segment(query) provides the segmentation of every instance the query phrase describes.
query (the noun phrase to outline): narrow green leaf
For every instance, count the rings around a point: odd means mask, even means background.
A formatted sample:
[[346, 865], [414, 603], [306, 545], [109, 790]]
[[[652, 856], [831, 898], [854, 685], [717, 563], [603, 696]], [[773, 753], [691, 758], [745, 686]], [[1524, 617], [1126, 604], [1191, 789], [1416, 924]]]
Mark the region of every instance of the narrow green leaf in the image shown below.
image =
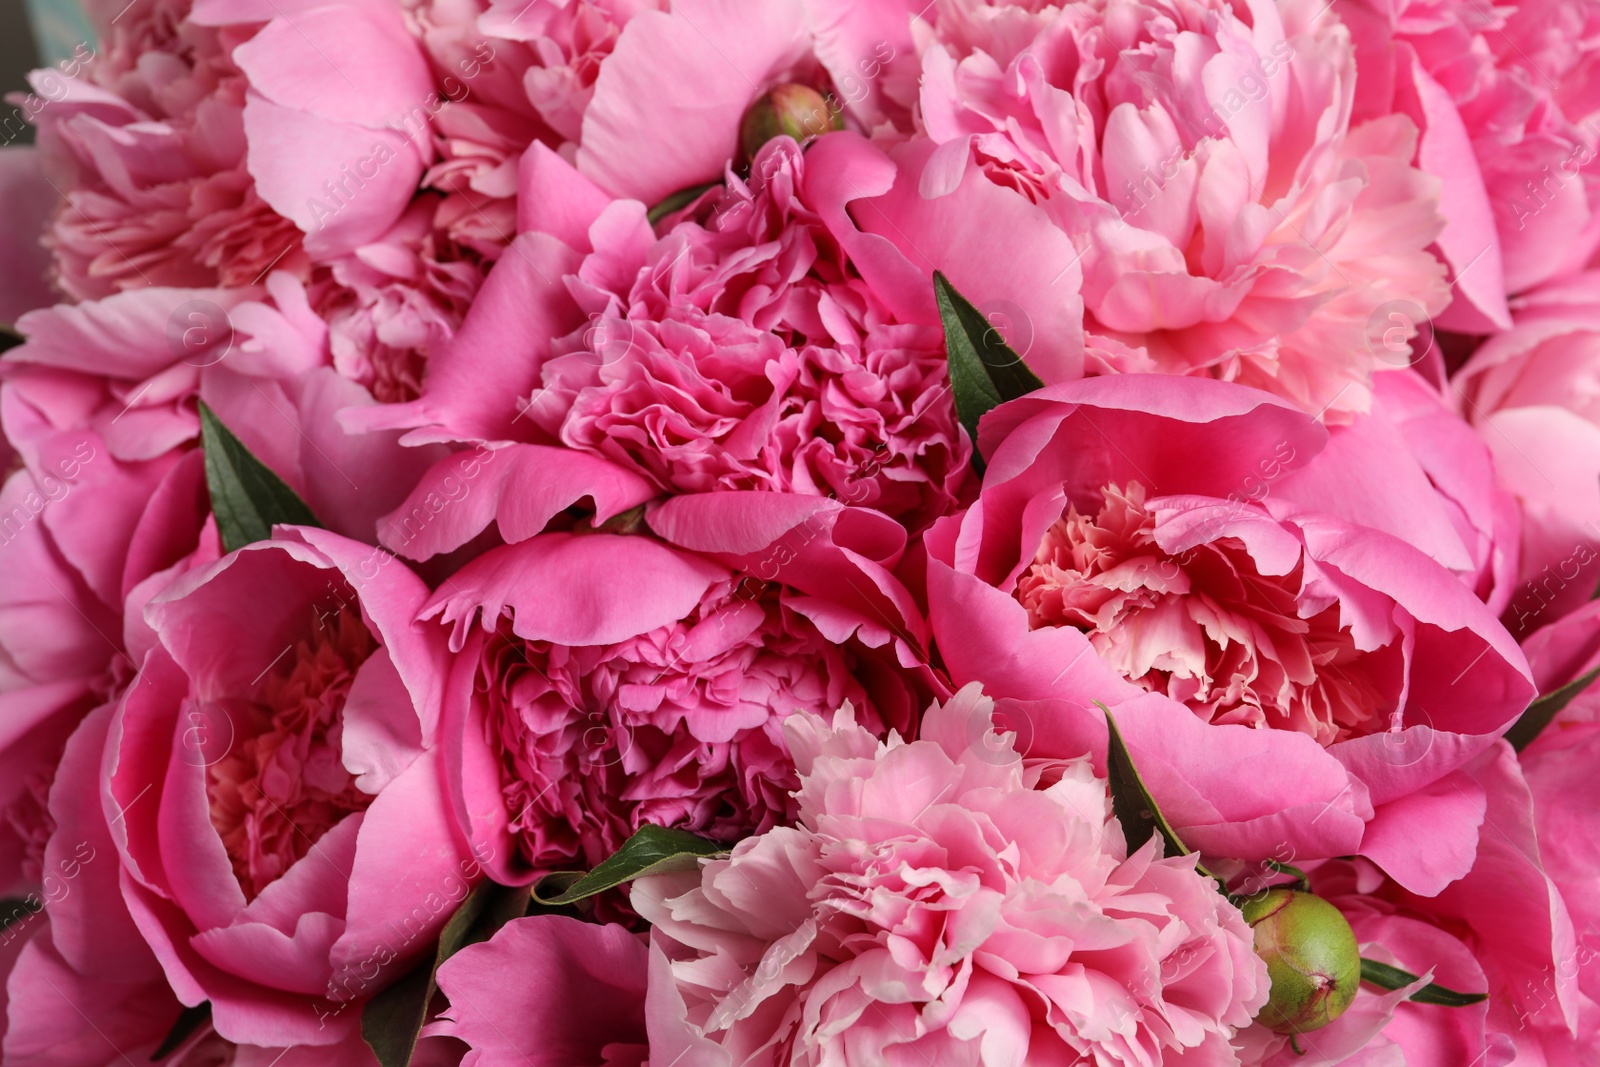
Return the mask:
[[993, 324], [969, 301], [953, 288], [942, 272], [933, 275], [936, 300], [945, 334], [949, 375], [958, 418], [976, 444], [980, 417], [1003, 402], [1019, 397], [1043, 387], [1043, 383], [1026, 365], [1019, 354], [1007, 344]]
[[722, 184], [719, 180], [688, 187], [670, 194], [647, 211], [647, 220], [652, 227], [663, 218], [685, 207], [707, 191]]
[[533, 900], [543, 905], [561, 905], [570, 904], [642, 876], [695, 868], [700, 858], [716, 855], [727, 850], [723, 846], [684, 831], [646, 825], [637, 832], [615, 853], [586, 874], [569, 883], [563, 875], [553, 875], [534, 888]]
[[[1419, 981], [1419, 976], [1398, 968], [1370, 959], [1361, 958], [1361, 979], [1386, 990], [1392, 991]], [[1425, 1004], [1454, 1007], [1463, 1007], [1485, 1001], [1489, 994], [1471, 994], [1458, 992], [1433, 983], [1429, 983], [1409, 996], [1410, 1001]]]
[[1532, 742], [1549, 723], [1568, 703], [1600, 676], [1600, 666], [1563, 686], [1534, 700], [1505, 735], [1505, 739], [1519, 752]]
[[199, 1005], [184, 1008], [162, 1042], [150, 1055], [151, 1061], [158, 1062], [172, 1055], [192, 1036], [211, 1020], [211, 1006], [209, 1001], [203, 1001]]
[[[1121, 824], [1130, 854], [1141, 847], [1157, 832], [1162, 836], [1166, 855], [1188, 855], [1190, 851], [1164, 817], [1139, 775], [1109, 709], [1103, 704], [1096, 702], [1103, 712], [1108, 728], [1107, 770], [1114, 813]], [[1196, 869], [1206, 877], [1216, 877], [1200, 865]]]
[[438, 966], [464, 947], [490, 938], [506, 923], [524, 914], [530, 901], [528, 889], [502, 886], [487, 880], [476, 886], [442, 928], [434, 956], [373, 997], [361, 1014], [362, 1036], [383, 1067], [405, 1067], [410, 1062], [435, 990]]
[[0, 354], [24, 343], [24, 339], [11, 325], [0, 324]]
[[320, 525], [305, 502], [269, 468], [253, 455], [202, 401], [199, 408], [206, 477], [213, 510], [224, 551], [231, 552], [247, 544], [268, 539], [274, 524], [316, 526]]

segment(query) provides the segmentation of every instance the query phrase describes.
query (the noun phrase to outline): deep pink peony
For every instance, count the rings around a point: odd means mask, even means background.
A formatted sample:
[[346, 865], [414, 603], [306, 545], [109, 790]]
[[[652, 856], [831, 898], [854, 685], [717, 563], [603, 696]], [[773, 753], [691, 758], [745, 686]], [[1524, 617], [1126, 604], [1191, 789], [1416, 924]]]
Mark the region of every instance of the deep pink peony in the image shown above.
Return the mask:
[[1351, 27], [1359, 75], [1354, 103], [1355, 122], [1399, 112], [1413, 119], [1421, 129], [1415, 164], [1443, 183], [1440, 208], [1449, 223], [1439, 238], [1439, 250], [1455, 275], [1452, 305], [1440, 321], [1451, 328], [1486, 334], [1509, 325], [1505, 297], [1584, 268], [1600, 245], [1600, 183], [1592, 166], [1600, 143], [1600, 108], [1593, 51], [1600, 38], [1600, 22], [1590, 5], [1570, 0], [1538, 0], [1489, 6], [1466, 0], [1340, 0], [1334, 11]]
[[[1410, 1067], [1501, 1067], [1510, 1063], [1576, 1067], [1591, 1060], [1600, 1019], [1580, 983], [1594, 981], [1594, 937], [1575, 933], [1563, 871], [1582, 861], [1583, 850], [1562, 820], [1583, 803], [1575, 793], [1565, 811], [1549, 810], [1533, 763], [1519, 761], [1509, 745], [1498, 742], [1437, 784], [1438, 793], [1475, 786], [1485, 829], [1471, 871], [1435, 897], [1409, 893], [1363, 859], [1328, 861], [1312, 870], [1313, 889], [1339, 906], [1358, 934], [1362, 956], [1395, 965], [1457, 991], [1489, 994], [1489, 1000], [1461, 1009], [1413, 1003], [1365, 984], [1349, 1014], [1333, 1027], [1300, 1036], [1305, 1056], [1296, 1055], [1281, 1037], [1254, 1030], [1242, 1036], [1245, 1062], [1273, 1067], [1403, 1063]], [[1554, 771], [1545, 788], [1565, 789], [1574, 767]]]
[[[1187, 843], [1220, 856], [1260, 859], [1287, 845], [1302, 859], [1362, 852], [1418, 892], [1434, 892], [1470, 868], [1479, 825], [1468, 790], [1430, 794], [1426, 788], [1487, 746], [1533, 697], [1523, 655], [1473, 591], [1480, 581], [1473, 528], [1454, 499], [1429, 478], [1473, 469], [1409, 456], [1404, 431], [1381, 410], [1333, 432], [1265, 393], [1226, 383], [1158, 375], [1120, 375], [1055, 386], [997, 409], [984, 420], [979, 445], [990, 458], [982, 495], [968, 511], [937, 523], [928, 535], [928, 595], [935, 645], [954, 685], [979, 681], [995, 694], [1031, 756], [1103, 753], [1105, 729], [1093, 700], [1112, 705], [1151, 789]], [[1417, 836], [1416, 818], [1428, 819], [1428, 834]]]
[[[546, 871], [594, 866], [644, 824], [678, 826], [728, 842], [786, 821], [793, 813], [794, 772], [782, 731], [783, 720], [801, 711], [824, 716], [851, 700], [875, 729], [910, 729], [923, 696], [912, 670], [918, 641], [909, 598], [888, 573], [904, 538], [850, 530], [852, 511], [812, 499], [749, 493], [709, 495], [758, 515], [764, 500], [800, 501], [808, 510], [758, 545], [759, 562], [687, 551], [638, 532], [552, 531], [487, 551], [447, 579], [421, 614], [451, 626], [454, 656], [442, 724], [457, 817], [496, 880], [519, 885]], [[680, 517], [659, 525], [681, 542], [696, 529], [715, 539], [728, 514]], [[690, 546], [713, 553], [718, 546], [704, 541]], [[883, 529], [900, 529], [877, 515]]]
[[650, 1060], [645, 1024], [645, 1000], [648, 952], [644, 938], [619, 925], [595, 925], [559, 915], [514, 919], [484, 943], [468, 946], [444, 962], [438, 972], [438, 984], [451, 1003], [425, 1034], [464, 1040], [472, 1049], [461, 1061], [463, 1067], [644, 1067]]
[[589, 231], [595, 248], [568, 285], [589, 319], [579, 332], [557, 341], [528, 402], [527, 417], [564, 444], [612, 459], [678, 492], [757, 488], [826, 495], [902, 517], [915, 528], [950, 509], [967, 469], [970, 446], [958, 428], [947, 387], [942, 333], [935, 326], [897, 322], [890, 307], [860, 277], [806, 195], [805, 161], [795, 142], [780, 137], [758, 154], [748, 183], [728, 170], [726, 190], [703, 197], [694, 210], [671, 216], [669, 233], [656, 242], [638, 209], [608, 209]]
[[[43, 858], [47, 871], [40, 891], [45, 911], [0, 933], [0, 972], [6, 984], [0, 999], [0, 1055], [14, 1067], [115, 1067], [153, 1056], [184, 1009], [124, 905], [119, 888], [120, 867], [110, 825], [100, 802], [103, 751], [116, 704], [101, 705], [80, 724], [68, 743], [49, 795], [51, 827]], [[325, 1067], [376, 1064], [358, 1034], [338, 1045], [273, 1048], [234, 1045], [203, 1023], [162, 1062], [177, 1067]]]
[[1515, 325], [1481, 344], [1453, 379], [1463, 415], [1474, 425], [1493, 455], [1500, 479], [1520, 500], [1524, 547], [1518, 585], [1504, 618], [1518, 640], [1586, 603], [1600, 581], [1600, 484], [1595, 475], [1600, 469], [1600, 272], [1589, 271], [1546, 285], [1513, 301]]
[[[506, 444], [497, 493], [536, 496], [559, 492], [575, 454], [557, 462], [540, 459], [555, 443], [595, 458], [585, 466], [642, 501], [656, 495], [756, 490], [823, 496], [889, 513], [915, 530], [954, 507], [967, 482], [970, 445], [956, 421], [927, 273], [861, 275], [845, 246], [866, 240], [845, 215], [844, 202], [859, 176], [878, 189], [888, 159], [854, 138], [864, 156], [816, 151], [805, 155], [786, 137], [764, 148], [748, 183], [728, 173], [729, 187], [664, 220], [665, 235], [657, 238], [639, 201], [614, 200], [541, 145], [524, 160], [523, 235], [494, 271], [453, 345], [433, 359], [419, 400], [360, 413], [353, 425], [415, 429], [407, 441], [460, 440]], [[502, 538], [516, 540], [497, 510], [456, 509], [416, 543], [386, 531], [386, 544], [415, 559], [455, 549], [499, 516]], [[451, 475], [447, 460], [426, 478], [389, 523], [400, 527]], [[1005, 279], [983, 283], [991, 294]]]
[[974, 684], [925, 714], [919, 741], [880, 740], [843, 709], [832, 726], [813, 715], [795, 716], [785, 728], [801, 779], [798, 823], [740, 843], [728, 858], [702, 861], [699, 871], [650, 877], [634, 883], [632, 905], [653, 924], [647, 1017], [653, 1063], [812, 1065], [847, 1061], [961, 1063], [991, 1067], [1039, 1063], [1234, 1062], [1228, 1041], [1267, 1000], [1266, 972], [1240, 914], [1188, 858], [1161, 858], [1158, 837], [1129, 856], [1105, 789], [1086, 760], [1023, 764], [1008, 735], [993, 733], [991, 703]]
[[216, 1031], [228, 1040], [265, 1046], [333, 1046], [358, 1039], [361, 1002], [408, 969], [482, 872], [449, 816], [436, 734], [446, 655], [442, 640], [410, 625], [428, 593], [421, 581], [379, 550], [319, 530], [281, 527], [276, 540], [254, 544], [171, 583], [145, 609], [157, 640], [110, 724], [101, 794], [121, 868], [122, 897], [178, 998], [190, 1006], [209, 999]]
[[[951, 3], [933, 5], [935, 29], [922, 54], [920, 128], [934, 146], [902, 157], [923, 197], [943, 197], [968, 180], [987, 180], [1037, 204], [1077, 249], [1092, 369], [1210, 375], [1267, 389], [1335, 422], [1368, 409], [1376, 358], [1370, 322], [1383, 304], [1401, 301], [1413, 323], [1445, 306], [1443, 268], [1427, 250], [1439, 231], [1437, 181], [1410, 167], [1417, 131], [1402, 115], [1356, 124], [1349, 117], [1357, 70], [1348, 32], [1321, 2], [1103, 0], [1090, 4]], [[910, 256], [922, 238], [909, 232], [895, 239]], [[950, 211], [943, 224], [962, 226], [964, 212]]]

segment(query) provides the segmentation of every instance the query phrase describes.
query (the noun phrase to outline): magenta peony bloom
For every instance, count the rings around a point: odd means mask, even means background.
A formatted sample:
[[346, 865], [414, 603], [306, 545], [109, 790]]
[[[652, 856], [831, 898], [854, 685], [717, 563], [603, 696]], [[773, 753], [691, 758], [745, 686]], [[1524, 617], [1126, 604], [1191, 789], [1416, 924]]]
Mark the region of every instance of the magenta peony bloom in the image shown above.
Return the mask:
[[438, 982], [451, 1004], [424, 1034], [461, 1039], [472, 1048], [461, 1061], [463, 1067], [644, 1067], [650, 1058], [645, 1025], [645, 1001], [648, 952], [644, 938], [619, 925], [596, 925], [557, 915], [514, 919], [486, 942], [466, 947], [439, 967]]
[[758, 155], [748, 184], [729, 170], [725, 192], [704, 197], [694, 211], [678, 214], [666, 237], [655, 242], [640, 215], [612, 210], [590, 230], [595, 249], [569, 285], [590, 319], [579, 333], [557, 341], [528, 402], [528, 418], [566, 445], [609, 458], [678, 493], [753, 488], [825, 495], [903, 517], [915, 528], [950, 509], [967, 468], [970, 446], [960, 433], [948, 391], [942, 333], [936, 326], [897, 323], [890, 307], [856, 276], [844, 251], [807, 199], [804, 158], [794, 141], [779, 137]]
[[1537, 0], [1488, 6], [1465, 0], [1340, 0], [1334, 11], [1351, 27], [1359, 71], [1354, 102], [1355, 122], [1398, 112], [1413, 119], [1421, 130], [1415, 164], [1443, 183], [1440, 208], [1449, 223], [1439, 238], [1439, 250], [1453, 271], [1455, 300], [1440, 321], [1452, 329], [1488, 334], [1509, 325], [1505, 298], [1586, 267], [1600, 243], [1600, 183], [1592, 167], [1600, 141], [1600, 111], [1593, 51], [1600, 38], [1600, 20], [1589, 5], [1571, 0]]
[[857, 606], [848, 581], [898, 588], [884, 566], [852, 555], [869, 544], [850, 537], [836, 511], [780, 531], [796, 551], [810, 548], [812, 559], [793, 564], [815, 582], [787, 588], [777, 565], [784, 539], [765, 549], [767, 580], [636, 533], [550, 532], [485, 552], [448, 578], [421, 614], [452, 626], [453, 662], [442, 725], [457, 816], [496, 880], [522, 885], [543, 872], [597, 865], [644, 824], [680, 827], [730, 842], [781, 823], [793, 814], [794, 772], [782, 732], [782, 721], [801, 710], [824, 716], [851, 700], [878, 731], [910, 728], [922, 697], [900, 666], [910, 647], [880, 619], [910, 606], [907, 593]]
[[216, 1031], [229, 1040], [266, 1046], [333, 1046], [358, 1040], [361, 1002], [408, 970], [480, 875], [482, 857], [469, 854], [449, 814], [436, 735], [446, 653], [440, 638], [410, 625], [428, 592], [420, 580], [377, 549], [320, 530], [280, 528], [277, 540], [250, 545], [167, 586], [145, 609], [157, 640], [110, 724], [102, 796], [120, 864], [122, 896], [178, 997], [190, 1005], [209, 999]]
[[[1356, 73], [1349, 33], [1322, 3], [1106, 0], [1090, 4], [949, 3], [933, 5], [936, 28], [922, 55], [920, 125], [933, 150], [908, 152], [904, 160], [924, 197], [940, 197], [973, 180], [987, 180], [1037, 204], [1077, 248], [1091, 364], [1105, 370], [1200, 374], [1262, 387], [1337, 422], [1368, 409], [1376, 359], [1370, 323], [1383, 304], [1402, 302], [1412, 324], [1445, 306], [1443, 267], [1426, 251], [1440, 230], [1436, 182], [1411, 167], [1417, 131], [1400, 115], [1354, 125], [1349, 117]], [[895, 240], [911, 256], [921, 235], [905, 234]], [[947, 227], [968, 224], [963, 212], [945, 214]]]
[[1161, 858], [1159, 837], [1129, 856], [1105, 790], [1086, 760], [1023, 764], [1009, 736], [993, 732], [991, 703], [974, 684], [925, 714], [919, 741], [879, 740], [844, 708], [831, 726], [814, 715], [795, 716], [785, 727], [800, 776], [798, 823], [740, 843], [728, 858], [703, 861], [699, 871], [642, 878], [632, 888], [632, 905], [653, 924], [647, 1018], [653, 1063], [815, 1065], [848, 1060], [1008, 1065], [1079, 1062], [1234, 1062], [1228, 1041], [1267, 1000], [1266, 971], [1240, 913], [1187, 858]]
[[[1116, 708], [1138, 765], [1186, 842], [1217, 855], [1258, 860], [1288, 844], [1301, 859], [1363, 852], [1418, 892], [1434, 892], [1470, 868], [1477, 831], [1457, 793], [1413, 795], [1488, 746], [1534, 695], [1523, 656], [1475, 592], [1483, 531], [1462, 521], [1471, 459], [1408, 454], [1405, 405], [1385, 400], [1373, 414], [1332, 431], [1264, 393], [1225, 383], [1160, 375], [1120, 375], [1055, 386], [997, 409], [984, 419], [979, 445], [990, 458], [982, 495], [966, 513], [939, 521], [928, 533], [928, 599], [935, 646], [954, 685], [980, 680], [998, 699], [1031, 756], [1071, 756], [1104, 750], [1105, 729], [1094, 700]], [[1479, 498], [1491, 489], [1479, 453]], [[1411, 820], [1426, 817], [1430, 831], [1419, 839]]]
[[1524, 545], [1518, 585], [1505, 615], [1507, 626], [1519, 640], [1587, 602], [1600, 580], [1600, 483], [1595, 476], [1600, 467], [1600, 271], [1588, 271], [1542, 287], [1514, 301], [1515, 326], [1481, 344], [1454, 378], [1463, 414], [1475, 427], [1493, 455], [1498, 475], [1520, 502]]
[[[643, 493], [621, 509], [660, 494], [757, 490], [823, 496], [883, 511], [915, 530], [954, 507], [968, 477], [970, 446], [956, 420], [930, 286], [907, 305], [899, 278], [883, 289], [859, 276], [826, 214], [839, 215], [853, 159], [824, 155], [821, 177], [793, 141], [780, 137], [762, 150], [749, 184], [728, 173], [729, 188], [668, 219], [666, 235], [657, 239], [639, 202], [612, 199], [541, 145], [524, 161], [524, 235], [496, 267], [454, 344], [434, 359], [420, 400], [357, 414], [360, 426], [417, 428], [409, 439], [526, 442], [504, 450], [498, 491], [525, 497], [556, 493], [577, 458], [541, 459], [557, 443], [594, 458], [583, 469]], [[402, 544], [389, 532], [385, 543], [414, 559], [459, 547], [499, 513], [455, 508], [419, 542]], [[444, 461], [390, 520], [397, 525], [443, 489], [452, 461]]]
[[1363, 859], [1328, 861], [1311, 871], [1314, 890], [1339, 906], [1358, 935], [1362, 956], [1394, 965], [1459, 992], [1489, 994], [1487, 1001], [1458, 1009], [1405, 1001], [1406, 989], [1386, 994], [1366, 985], [1345, 1020], [1299, 1038], [1306, 1055], [1296, 1055], [1282, 1038], [1253, 1029], [1240, 1036], [1243, 1063], [1271, 1067], [1321, 1067], [1332, 1064], [1402, 1062], [1409, 1067], [1459, 1067], [1464, 1064], [1537, 1063], [1573, 1067], [1588, 1062], [1600, 1023], [1589, 991], [1595, 978], [1595, 931], [1576, 930], [1571, 888], [1588, 894], [1589, 882], [1564, 882], [1565, 873], [1583, 867], [1585, 851], [1569, 820], [1586, 801], [1575, 787], [1578, 774], [1593, 775], [1559, 759], [1541, 767], [1528, 751], [1520, 764], [1510, 746], [1499, 742], [1429, 788], [1433, 793], [1471, 791], [1483, 834], [1470, 872], [1434, 897], [1409, 893]]

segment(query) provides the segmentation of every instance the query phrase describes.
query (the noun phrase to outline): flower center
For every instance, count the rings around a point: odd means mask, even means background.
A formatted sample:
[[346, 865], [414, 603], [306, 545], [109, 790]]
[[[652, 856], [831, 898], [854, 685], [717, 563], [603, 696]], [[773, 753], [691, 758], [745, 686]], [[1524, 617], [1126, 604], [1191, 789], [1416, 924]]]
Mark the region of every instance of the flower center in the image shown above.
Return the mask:
[[[279, 665], [267, 678], [257, 702], [241, 714], [231, 714], [237, 734], [233, 747], [207, 769], [211, 820], [222, 839], [240, 885], [250, 900], [280, 877], [330, 829], [349, 814], [365, 810], [373, 798], [359, 791], [342, 763], [342, 711], [357, 669], [377, 646], [355, 607], [348, 607], [337, 615], [323, 616], [315, 633], [286, 652]], [[254, 714], [254, 722], [239, 722]]]
[[1099, 512], [1088, 516], [1072, 506], [1047, 531], [1033, 561], [1020, 577], [1014, 595], [1028, 612], [1030, 627], [1070, 626], [1085, 633], [1098, 653], [1130, 682], [1181, 701], [1210, 722], [1299, 730], [1326, 744], [1383, 727], [1380, 688], [1374, 676], [1389, 660], [1384, 651], [1361, 654], [1340, 622], [1337, 603], [1303, 618], [1298, 612], [1302, 565], [1285, 575], [1261, 575], [1242, 541], [1226, 536], [1174, 556], [1156, 543], [1156, 518], [1145, 506], [1146, 491], [1136, 482], [1125, 487], [1107, 486]]

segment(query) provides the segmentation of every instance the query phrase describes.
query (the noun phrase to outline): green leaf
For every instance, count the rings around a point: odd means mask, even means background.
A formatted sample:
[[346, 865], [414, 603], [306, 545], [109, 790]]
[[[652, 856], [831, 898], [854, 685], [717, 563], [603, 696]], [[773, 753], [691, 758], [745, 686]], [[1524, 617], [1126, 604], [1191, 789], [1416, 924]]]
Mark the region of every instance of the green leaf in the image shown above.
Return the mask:
[[158, 1062], [170, 1056], [211, 1019], [211, 1006], [209, 1001], [203, 1001], [199, 1005], [184, 1008], [181, 1012], [166, 1036], [150, 1056], [151, 1061]]
[[[969, 301], [953, 288], [941, 271], [933, 275], [936, 300], [945, 334], [949, 375], [958, 418], [976, 445], [980, 418], [999, 404], [1042, 388], [1044, 383], [1028, 368], [1018, 353], [1007, 344], [993, 324]], [[975, 463], [981, 468], [981, 460], [975, 456]]]
[[24, 339], [11, 325], [0, 324], [0, 354], [24, 343]]
[[[684, 831], [654, 826], [643, 826], [615, 853], [586, 874], [567, 884], [565, 876], [555, 875], [542, 881], [534, 890], [533, 900], [542, 905], [561, 905], [570, 904], [643, 876], [695, 868], [699, 859], [725, 852], [724, 846]], [[546, 893], [558, 886], [562, 889], [553, 896]]]
[[274, 524], [320, 526], [306, 503], [271, 470], [252, 454], [202, 401], [199, 408], [206, 477], [214, 515], [225, 552], [231, 552], [247, 544], [268, 539]]
[[1563, 686], [1534, 700], [1505, 735], [1505, 739], [1519, 752], [1532, 742], [1550, 721], [1574, 698], [1600, 676], [1600, 666]]
[[684, 188], [669, 195], [647, 211], [647, 220], [652, 227], [663, 218], [685, 207], [707, 191], [722, 184], [719, 180]]
[[508, 887], [486, 880], [475, 887], [442, 929], [435, 955], [372, 998], [362, 1013], [362, 1036], [383, 1067], [405, 1067], [409, 1063], [435, 991], [438, 966], [464, 947], [488, 939], [506, 923], [524, 914], [530, 901], [528, 889]]
[[[1105, 717], [1108, 729], [1107, 770], [1114, 813], [1121, 824], [1130, 854], [1141, 847], [1156, 833], [1162, 835], [1167, 855], [1187, 855], [1191, 852], [1166, 820], [1135, 769], [1131, 756], [1108, 708], [1097, 701]], [[1216, 877], [1198, 864], [1196, 870], [1206, 877]]]
[[[1361, 958], [1361, 979], [1386, 990], [1395, 990], [1418, 981], [1419, 976], [1398, 968], [1369, 959]], [[1463, 1007], [1485, 1001], [1489, 994], [1471, 994], [1458, 992], [1431, 982], [1409, 996], [1410, 1001], [1425, 1004], [1454, 1007]]]

